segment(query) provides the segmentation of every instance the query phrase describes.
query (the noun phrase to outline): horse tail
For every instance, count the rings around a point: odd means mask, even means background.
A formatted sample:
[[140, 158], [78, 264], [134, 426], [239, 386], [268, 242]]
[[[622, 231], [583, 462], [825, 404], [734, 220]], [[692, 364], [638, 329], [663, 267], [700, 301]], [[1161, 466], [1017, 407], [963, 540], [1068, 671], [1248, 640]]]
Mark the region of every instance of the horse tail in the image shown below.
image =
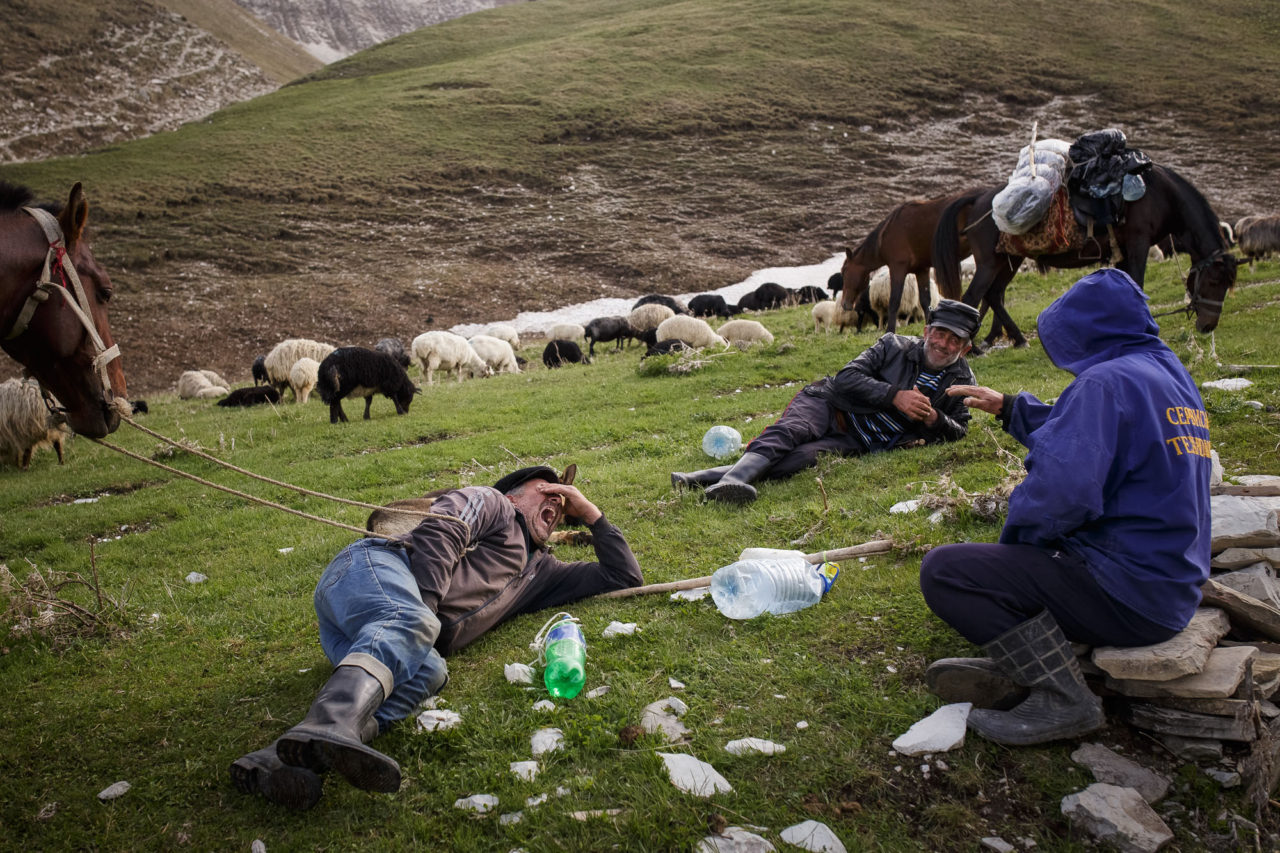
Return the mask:
[[958, 221], [960, 211], [970, 208], [986, 190], [973, 190], [956, 198], [943, 209], [936, 227], [933, 240], [933, 264], [940, 293], [943, 298], [958, 300], [962, 297], [961, 277], [959, 268], [960, 232]]

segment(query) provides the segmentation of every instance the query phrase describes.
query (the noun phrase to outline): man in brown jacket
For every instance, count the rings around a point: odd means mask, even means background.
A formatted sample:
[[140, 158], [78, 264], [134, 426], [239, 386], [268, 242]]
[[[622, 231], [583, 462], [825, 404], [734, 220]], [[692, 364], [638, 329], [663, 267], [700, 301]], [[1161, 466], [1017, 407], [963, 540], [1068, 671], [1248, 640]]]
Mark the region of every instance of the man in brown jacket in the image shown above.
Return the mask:
[[[394, 760], [367, 745], [380, 731], [413, 713], [423, 699], [438, 692], [448, 679], [443, 656], [464, 647], [489, 629], [518, 614], [561, 605], [592, 595], [642, 584], [642, 573], [623, 536], [572, 483], [572, 465], [563, 478], [546, 466], [532, 466], [507, 474], [492, 487], [475, 486], [445, 491], [431, 503], [431, 514], [405, 535], [394, 539], [366, 538], [344, 548], [323, 572], [314, 595], [322, 648], [337, 668], [318, 694], [305, 718], [269, 747], [242, 757], [230, 766], [235, 786], [292, 809], [308, 809], [321, 798], [321, 773], [332, 768], [357, 788], [385, 792], [398, 791], [401, 771]], [[589, 526], [598, 562], [561, 563], [546, 550], [546, 543], [566, 513]]]

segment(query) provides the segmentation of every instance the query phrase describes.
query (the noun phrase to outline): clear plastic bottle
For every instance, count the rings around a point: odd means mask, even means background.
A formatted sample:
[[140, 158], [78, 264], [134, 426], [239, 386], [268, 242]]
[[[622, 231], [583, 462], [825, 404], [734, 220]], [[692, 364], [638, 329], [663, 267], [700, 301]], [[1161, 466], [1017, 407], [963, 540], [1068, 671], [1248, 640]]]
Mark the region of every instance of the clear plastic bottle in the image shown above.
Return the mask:
[[548, 631], [543, 642], [545, 651], [544, 683], [551, 695], [557, 698], [572, 699], [582, 690], [585, 682], [585, 668], [586, 646], [582, 632], [576, 621], [567, 615]]
[[718, 425], [710, 428], [704, 436], [702, 443], [702, 448], [708, 455], [718, 459], [724, 459], [737, 453], [742, 445], [742, 437], [736, 429], [726, 426]]
[[799, 557], [785, 557], [778, 559], [743, 559], [717, 570], [712, 576], [711, 593], [716, 606], [724, 616], [734, 619], [750, 619], [767, 612], [777, 615], [793, 612], [815, 604], [831, 586], [840, 569], [835, 563], [812, 564]]

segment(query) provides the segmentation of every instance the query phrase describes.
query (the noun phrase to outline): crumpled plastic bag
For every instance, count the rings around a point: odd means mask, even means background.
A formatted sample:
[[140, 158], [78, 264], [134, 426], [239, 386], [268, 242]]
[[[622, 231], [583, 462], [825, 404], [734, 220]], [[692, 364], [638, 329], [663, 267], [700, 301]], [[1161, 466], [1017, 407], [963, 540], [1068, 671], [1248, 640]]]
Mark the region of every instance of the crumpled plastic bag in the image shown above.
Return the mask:
[[1056, 192], [1066, 180], [1069, 173], [1070, 163], [1068, 156], [1070, 145], [1062, 140], [1046, 139], [1036, 142], [1034, 149], [1034, 170], [1032, 166], [1032, 155], [1030, 145], [1021, 149], [1018, 162], [1005, 187], [992, 200], [992, 216], [1001, 232], [1016, 235], [1023, 234], [1035, 227], [1045, 216]]

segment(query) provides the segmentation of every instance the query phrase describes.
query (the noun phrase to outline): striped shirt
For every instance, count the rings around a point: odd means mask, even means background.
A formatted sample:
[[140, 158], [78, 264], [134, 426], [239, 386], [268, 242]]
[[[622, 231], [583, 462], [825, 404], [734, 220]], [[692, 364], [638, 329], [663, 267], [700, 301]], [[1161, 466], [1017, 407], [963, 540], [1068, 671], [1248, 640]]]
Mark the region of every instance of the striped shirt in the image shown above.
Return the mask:
[[[859, 436], [869, 451], [889, 449], [894, 446], [909, 424], [906, 418], [895, 409], [867, 414], [850, 414], [850, 421], [852, 428]], [[931, 399], [937, 393], [942, 376], [942, 370], [931, 371], [921, 370], [914, 388]]]

